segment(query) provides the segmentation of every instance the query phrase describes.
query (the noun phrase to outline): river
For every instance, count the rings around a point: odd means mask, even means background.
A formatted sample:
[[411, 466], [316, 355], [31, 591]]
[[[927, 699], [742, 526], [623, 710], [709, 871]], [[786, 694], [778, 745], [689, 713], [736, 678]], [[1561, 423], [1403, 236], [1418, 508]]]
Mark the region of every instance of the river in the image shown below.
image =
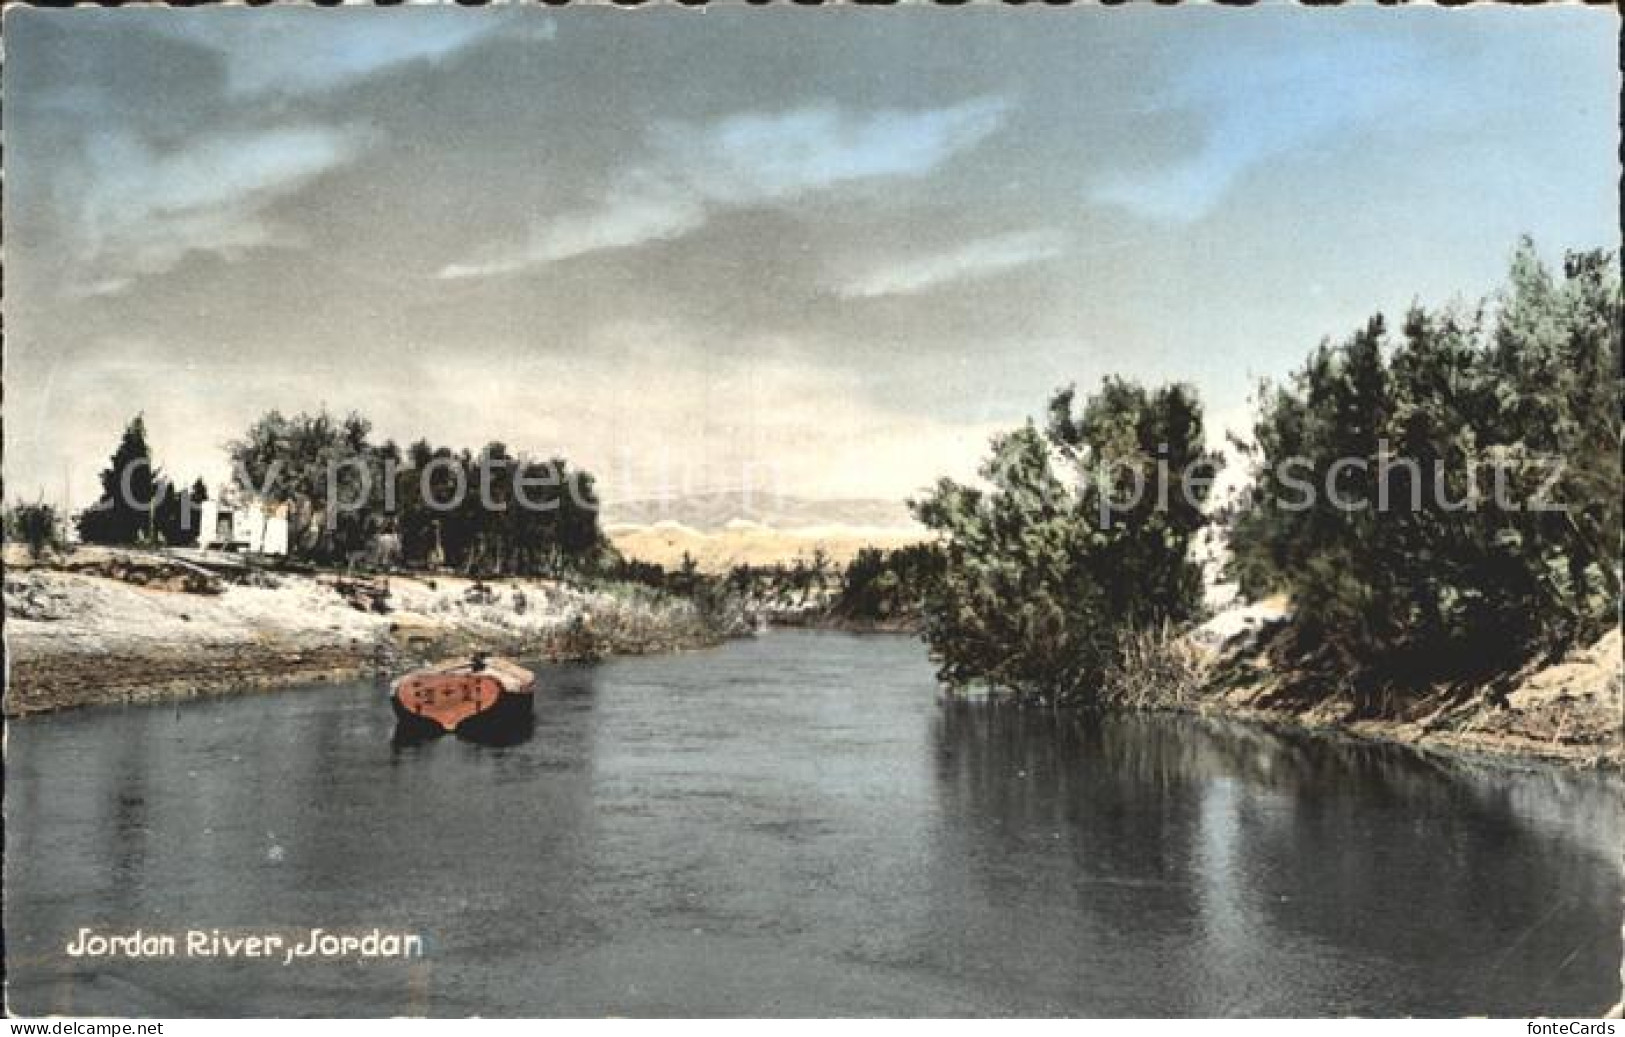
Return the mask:
[[[1618, 782], [1590, 775], [1439, 761], [1406, 751], [1179, 717], [1084, 718], [939, 699], [920, 644], [902, 637], [780, 631], [712, 651], [543, 668], [535, 737], [500, 750], [449, 740], [396, 749], [383, 692], [369, 683], [37, 717], [11, 724], [7, 755], [5, 928], [12, 1012], [173, 1015], [1059, 1015], [1108, 1016], [1585, 1014], [1617, 998], [1625, 811]], [[421, 959], [334, 960], [70, 958], [64, 950], [82, 927], [108, 933], [304, 933], [311, 929], [420, 933]]]

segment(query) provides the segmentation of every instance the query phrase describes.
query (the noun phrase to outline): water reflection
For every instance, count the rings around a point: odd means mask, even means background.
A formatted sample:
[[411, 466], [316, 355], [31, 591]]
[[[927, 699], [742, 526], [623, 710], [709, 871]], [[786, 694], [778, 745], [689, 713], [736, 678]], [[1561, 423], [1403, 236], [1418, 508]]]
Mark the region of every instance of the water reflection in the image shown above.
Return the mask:
[[[516, 717], [502, 726], [465, 730], [460, 728], [452, 737], [468, 743], [496, 748], [511, 747], [523, 744], [534, 736], [536, 726], [533, 714]], [[398, 750], [414, 748], [437, 742], [448, 736], [447, 732], [427, 729], [423, 724], [397, 721], [390, 742], [392, 748]]]
[[[5, 918], [11, 1005], [23, 1012], [213, 1015], [240, 1013], [370, 1015], [1058, 1015], [1573, 1014], [1595, 1011], [1617, 996], [1620, 785], [1591, 776], [1464, 766], [1393, 750], [1175, 717], [1090, 718], [961, 702], [938, 704], [929, 663], [909, 639], [777, 633], [714, 652], [541, 668], [534, 732], [512, 745], [391, 745], [394, 719], [381, 686], [359, 684], [157, 707], [85, 711], [12, 724], [7, 752]], [[76, 928], [295, 930], [311, 926], [420, 932], [430, 945], [424, 962], [258, 967], [240, 962], [87, 962], [61, 953]]]
[[[967, 820], [942, 829], [943, 855], [964, 860], [988, 900], [1010, 903], [1012, 888], [1024, 891], [1031, 917], [990, 923], [1022, 930], [1037, 962], [1049, 933], [1043, 910], [1065, 899], [1090, 919], [1087, 948], [1048, 950], [1165, 991], [1162, 1006], [1171, 1014], [1328, 1014], [1403, 1012], [1431, 1014], [1526, 1013], [1586, 990], [1598, 1010], [1617, 983], [1618, 926], [1593, 921], [1622, 896], [1617, 852], [1624, 817], [1617, 785], [1590, 776], [1541, 771], [1529, 774], [1422, 755], [1396, 747], [1269, 732], [1253, 726], [1192, 718], [1148, 717], [1088, 718], [981, 703], [947, 702], [934, 731], [938, 780], [949, 808]], [[1101, 943], [1112, 945], [1106, 960], [1094, 960]]]

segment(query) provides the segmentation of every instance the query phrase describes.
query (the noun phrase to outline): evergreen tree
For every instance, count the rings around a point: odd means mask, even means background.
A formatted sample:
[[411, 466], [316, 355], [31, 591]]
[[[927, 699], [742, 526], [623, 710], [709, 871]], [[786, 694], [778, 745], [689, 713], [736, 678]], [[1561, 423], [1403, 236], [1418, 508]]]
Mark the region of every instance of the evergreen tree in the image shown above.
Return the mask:
[[[943, 680], [955, 686], [979, 681], [1032, 701], [1094, 705], [1100, 677], [1122, 630], [1190, 618], [1200, 606], [1200, 571], [1187, 557], [1190, 538], [1204, 522], [1201, 509], [1219, 462], [1203, 445], [1201, 409], [1191, 389], [1174, 385], [1153, 392], [1114, 378], [1076, 412], [1070, 388], [1052, 398], [1047, 431], [1032, 424], [994, 440], [992, 455], [980, 470], [988, 490], [942, 479], [928, 497], [910, 505], [922, 523], [941, 534], [942, 571], [925, 588], [926, 635]], [[1182, 475], [1207, 468], [1187, 482]]]
[[161, 502], [162, 474], [153, 463], [143, 416], [138, 414], [126, 427], [106, 469], [100, 475], [101, 495], [97, 502], [79, 515], [78, 524], [80, 538], [87, 543], [128, 545], [153, 542], [157, 535], [155, 513]]
[[161, 499], [156, 511], [155, 524], [159, 540], [167, 546], [195, 546], [199, 540], [202, 504], [208, 499], [205, 485], [200, 477], [187, 489], [177, 489], [166, 481], [162, 486]]
[[1233, 565], [1247, 594], [1288, 593], [1295, 615], [1283, 648], [1353, 685], [1362, 707], [1373, 707], [1376, 692], [1415, 689], [1431, 681], [1501, 668], [1541, 651], [1556, 651], [1613, 623], [1618, 605], [1621, 510], [1619, 280], [1609, 256], [1596, 252], [1568, 255], [1561, 280], [1550, 274], [1526, 239], [1519, 246], [1488, 326], [1482, 311], [1412, 309], [1397, 341], [1390, 342], [1379, 318], [1340, 346], [1321, 346], [1283, 388], [1265, 388], [1255, 429], [1255, 483], [1232, 529]]

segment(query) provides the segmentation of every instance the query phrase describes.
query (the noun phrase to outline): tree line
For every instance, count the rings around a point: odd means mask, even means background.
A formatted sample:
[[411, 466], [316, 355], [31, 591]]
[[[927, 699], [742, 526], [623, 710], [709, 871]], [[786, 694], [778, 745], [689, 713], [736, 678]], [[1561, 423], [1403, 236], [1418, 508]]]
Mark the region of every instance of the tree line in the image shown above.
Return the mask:
[[786, 621], [833, 621], [861, 626], [878, 625], [905, 627], [919, 623], [925, 589], [942, 573], [943, 553], [932, 543], [918, 543], [890, 549], [863, 547], [843, 566], [821, 548], [790, 560], [763, 564], [735, 564], [722, 574], [701, 572], [697, 559], [687, 552], [671, 570], [658, 564], [635, 559], [621, 559], [611, 572], [614, 577], [691, 598], [705, 608], [732, 614], [754, 614]]
[[[1599, 251], [1568, 253], [1559, 272], [1548, 270], [1526, 238], [1515, 251], [1506, 283], [1493, 298], [1473, 308], [1411, 309], [1395, 336], [1379, 316], [1343, 341], [1322, 343], [1284, 383], [1262, 387], [1251, 455], [1257, 473], [1233, 520], [1233, 569], [1249, 596], [1282, 592], [1291, 598], [1295, 617], [1282, 649], [1350, 682], [1362, 703], [1383, 689], [1490, 671], [1594, 637], [1618, 620], [1621, 548], [1621, 385], [1620, 282], [1612, 255]], [[1333, 482], [1347, 508], [1323, 492], [1302, 508], [1301, 485]]]
[[839, 587], [829, 607], [829, 614], [836, 619], [861, 624], [915, 624], [921, 622], [926, 593], [945, 571], [945, 555], [935, 543], [920, 543], [889, 549], [867, 547], [860, 549], [840, 574]]
[[[1203, 614], [1201, 575], [1189, 552], [1194, 534], [1215, 517], [1227, 527], [1231, 570], [1246, 596], [1287, 595], [1292, 613], [1274, 648], [1295, 665], [1330, 677], [1327, 687], [1353, 685], [1361, 708], [1372, 708], [1378, 690], [1403, 697], [1441, 679], [1484, 674], [1595, 636], [1619, 618], [1621, 544], [1621, 285], [1612, 254], [1571, 251], [1554, 274], [1525, 239], [1516, 249], [1505, 287], [1474, 308], [1411, 309], [1396, 337], [1379, 316], [1342, 341], [1321, 343], [1284, 382], [1261, 387], [1252, 441], [1239, 443], [1253, 477], [1240, 499], [1214, 509], [1207, 498], [1220, 459], [1205, 447], [1201, 403], [1188, 385], [1147, 388], [1111, 377], [1079, 405], [1071, 388], [1053, 394], [1046, 418], [995, 439], [975, 486], [944, 479], [910, 508], [939, 538], [940, 564], [918, 586], [928, 642], [946, 683], [983, 683], [1034, 702], [1098, 704], [1105, 675], [1144, 632], [1189, 623]], [[1203, 472], [1165, 495], [1170, 473]]]
[[[475, 450], [374, 440], [361, 415], [266, 413], [229, 447], [239, 487], [287, 513], [290, 554], [314, 562], [340, 562], [388, 543], [402, 564], [483, 574], [592, 573], [652, 585], [727, 609], [741, 600], [817, 608], [855, 621], [917, 617], [945, 682], [986, 684], [1039, 703], [1093, 705], [1127, 645], [1202, 617], [1203, 585], [1190, 545], [1206, 523], [1220, 522], [1231, 550], [1229, 569], [1247, 597], [1286, 595], [1292, 614], [1271, 650], [1354, 689], [1360, 702], [1497, 669], [1592, 638], [1616, 620], [1621, 590], [1622, 381], [1620, 279], [1611, 253], [1569, 252], [1553, 272], [1526, 239], [1516, 248], [1504, 287], [1476, 306], [1412, 307], [1395, 334], [1379, 315], [1340, 341], [1322, 341], [1286, 379], [1260, 386], [1251, 439], [1237, 443], [1252, 477], [1241, 497], [1215, 509], [1209, 497], [1221, 457], [1209, 447], [1198, 393], [1182, 383], [1150, 388], [1109, 377], [1082, 400], [1070, 386], [1052, 394], [1044, 415], [993, 441], [975, 484], [944, 479], [909, 505], [935, 541], [898, 551], [864, 550], [841, 570], [825, 557], [707, 577], [690, 558], [675, 570], [619, 557], [600, 532], [594, 478], [563, 461], [517, 458], [500, 442]], [[200, 481], [179, 492], [153, 464], [140, 417], [131, 422], [101, 479], [103, 500], [79, 519], [82, 538], [99, 543], [190, 543], [197, 524], [183, 521], [207, 496]], [[40, 513], [9, 515], [8, 532], [40, 531]]]
[[[266, 412], [228, 445], [235, 489], [260, 504], [266, 518], [278, 511], [287, 521], [289, 557], [314, 564], [368, 563], [452, 569], [478, 575], [579, 573], [619, 564], [600, 529], [594, 477], [559, 458], [537, 460], [514, 455], [502, 442], [491, 442], [478, 451], [437, 446], [422, 438], [402, 449], [394, 440], [373, 441], [371, 422], [356, 412], [339, 417], [323, 409], [310, 413]], [[143, 418], [138, 414], [128, 425], [100, 477], [101, 497], [76, 518], [84, 542], [115, 545], [190, 546], [199, 542], [199, 511], [209, 495], [201, 479], [178, 491], [154, 462]]]
[[371, 423], [355, 411], [339, 419], [325, 410], [288, 416], [270, 410], [227, 446], [239, 488], [285, 510], [291, 554], [321, 563], [339, 563], [379, 549], [380, 541], [408, 566], [453, 569], [481, 575], [558, 574], [595, 567], [605, 561], [609, 549], [598, 523], [599, 503], [594, 476], [560, 458], [538, 460], [514, 455], [502, 442], [491, 442], [477, 451], [438, 446], [420, 438], [403, 449], [393, 440], [371, 441]]

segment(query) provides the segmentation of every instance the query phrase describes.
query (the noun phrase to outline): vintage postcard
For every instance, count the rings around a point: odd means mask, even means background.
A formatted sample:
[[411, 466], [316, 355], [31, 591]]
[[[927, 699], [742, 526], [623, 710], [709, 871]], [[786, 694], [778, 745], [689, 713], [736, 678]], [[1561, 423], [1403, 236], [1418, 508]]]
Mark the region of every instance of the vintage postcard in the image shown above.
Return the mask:
[[[958, 5], [422, 5], [4, 9], [4, 36], [5, 1010], [69, 1033], [147, 1034], [209, 1018], [436, 1018], [446, 1030], [493, 1018], [1513, 1018], [1532, 1033], [1613, 1034], [1618, 1023], [1542, 1023], [1620, 1013], [1622, 912], [1620, 17], [1612, 8]], [[107, 1017], [141, 1028], [73, 1029]]]

